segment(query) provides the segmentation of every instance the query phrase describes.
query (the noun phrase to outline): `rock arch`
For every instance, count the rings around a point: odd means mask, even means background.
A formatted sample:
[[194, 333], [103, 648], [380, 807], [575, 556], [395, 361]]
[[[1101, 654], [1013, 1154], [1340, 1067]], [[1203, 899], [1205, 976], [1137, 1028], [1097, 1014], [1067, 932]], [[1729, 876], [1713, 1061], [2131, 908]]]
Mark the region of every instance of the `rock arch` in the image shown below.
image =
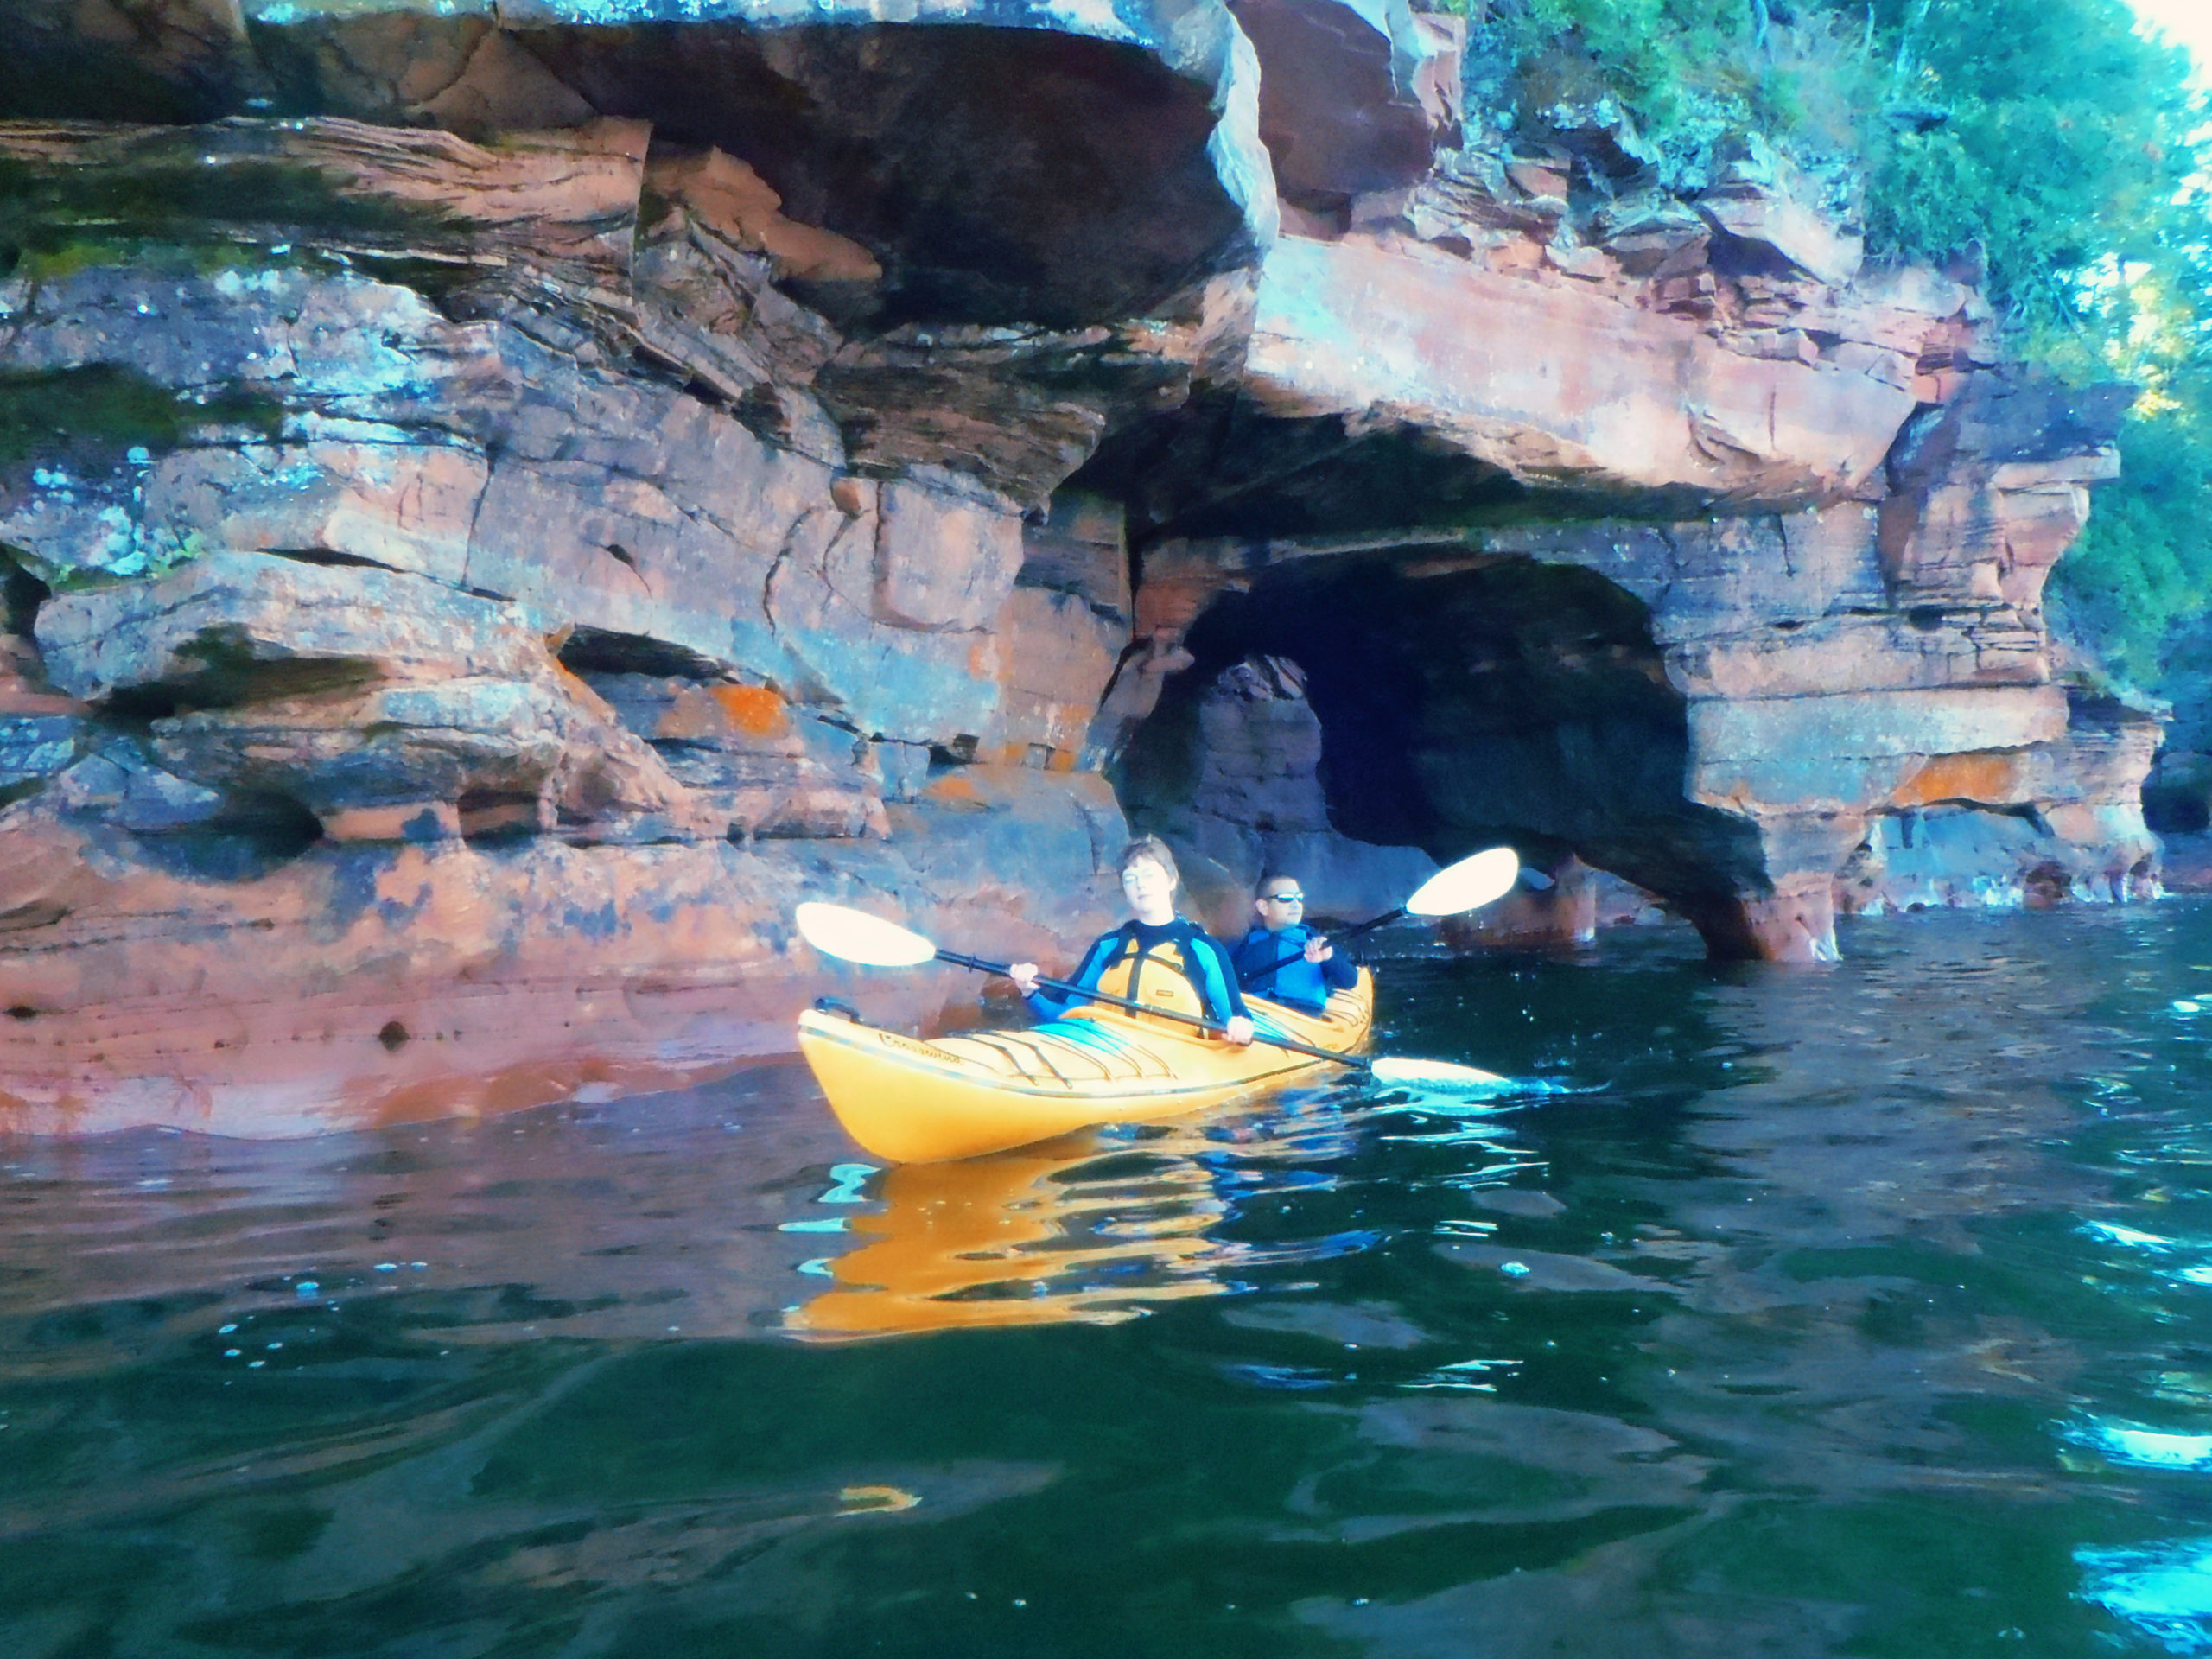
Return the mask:
[[[1700, 929], [1715, 956], [1764, 956], [1776, 891], [1766, 837], [1753, 817], [1693, 799], [1690, 702], [1670, 680], [1649, 607], [1633, 594], [1587, 568], [1517, 556], [1469, 560], [1457, 546], [1287, 563], [1215, 599], [1195, 620], [1185, 643], [1195, 659], [1131, 744], [1122, 774], [1131, 813], [1177, 825], [1202, 849], [1217, 852], [1233, 838], [1214, 821], [1245, 810], [1248, 829], [1268, 844], [1313, 824], [1270, 821], [1282, 801], [1299, 799], [1297, 766], [1312, 766], [1307, 794], [1326, 804], [1326, 827], [1362, 843], [1417, 847], [1440, 861], [1505, 839], [1540, 859], [1569, 854], [1661, 894]], [[1246, 799], [1192, 799], [1208, 786], [1202, 721], [1222, 677], [1252, 662], [1297, 664], [1314, 733], [1284, 720], [1273, 779]], [[1246, 770], [1268, 772], [1266, 756]]]

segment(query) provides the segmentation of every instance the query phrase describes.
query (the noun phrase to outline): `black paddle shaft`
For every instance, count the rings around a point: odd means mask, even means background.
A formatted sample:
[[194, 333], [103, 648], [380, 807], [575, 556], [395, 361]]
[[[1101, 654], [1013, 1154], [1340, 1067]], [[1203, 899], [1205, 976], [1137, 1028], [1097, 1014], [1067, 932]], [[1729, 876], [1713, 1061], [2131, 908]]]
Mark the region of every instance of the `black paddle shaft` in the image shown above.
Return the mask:
[[[1037, 982], [1040, 987], [1065, 995], [1101, 1001], [1193, 1027], [1215, 1034], [1224, 1034], [1226, 1027], [1203, 1018], [1041, 976]], [[1316, 1046], [1287, 1038], [1263, 1035], [1255, 1032], [1254, 1041], [1364, 1071], [1371, 1071], [1373, 1062], [1367, 1058]], [[937, 952], [937, 960], [994, 976], [1007, 976], [1010, 965], [939, 949]]]

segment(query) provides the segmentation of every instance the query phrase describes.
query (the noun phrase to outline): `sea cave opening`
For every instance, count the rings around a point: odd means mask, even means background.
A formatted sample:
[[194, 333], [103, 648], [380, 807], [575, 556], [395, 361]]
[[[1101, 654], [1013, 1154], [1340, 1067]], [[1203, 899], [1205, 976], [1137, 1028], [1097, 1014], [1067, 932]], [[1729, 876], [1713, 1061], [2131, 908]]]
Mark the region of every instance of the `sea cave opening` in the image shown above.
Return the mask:
[[[1568, 855], [1669, 899], [1694, 919], [1759, 880], [1759, 845], [1750, 824], [1685, 798], [1690, 737], [1686, 701], [1670, 683], [1646, 606], [1624, 589], [1579, 565], [1473, 554], [1454, 543], [1281, 563], [1211, 600], [1186, 634], [1193, 665], [1173, 678], [1122, 756], [1116, 778], [1133, 823], [1176, 831], [1204, 850], [1258, 842], [1308, 826], [1288, 821], [1318, 798], [1336, 836], [1383, 847], [1416, 847], [1440, 862], [1506, 842], [1538, 866], [1561, 866]], [[1239, 698], [1307, 707], [1318, 735], [1310, 762], [1299, 753], [1299, 716], [1282, 709], [1224, 708]], [[1296, 670], [1237, 677], [1240, 664], [1287, 664]], [[1303, 798], [1295, 774], [1302, 763], [1313, 772]]]

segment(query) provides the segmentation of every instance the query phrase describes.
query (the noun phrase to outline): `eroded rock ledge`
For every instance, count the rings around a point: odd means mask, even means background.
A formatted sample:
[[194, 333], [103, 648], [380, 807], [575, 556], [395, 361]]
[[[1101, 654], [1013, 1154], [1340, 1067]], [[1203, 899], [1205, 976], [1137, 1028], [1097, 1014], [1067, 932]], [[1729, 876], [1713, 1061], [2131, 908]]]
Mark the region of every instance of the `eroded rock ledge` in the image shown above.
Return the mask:
[[[2158, 724], [2055, 673], [2040, 589], [2109, 471], [2124, 393], [2064, 394], [2003, 363], [1985, 307], [1961, 273], [1864, 267], [1845, 197], [1745, 139], [1692, 192], [1666, 190], [1610, 105], [1509, 137], [1461, 102], [1456, 21], [1312, 0], [866, 8], [538, 0], [529, 5], [163, 0], [111, 28], [107, 10], [36, 0], [1, 21], [0, 545], [10, 568], [0, 656], [0, 1107], [21, 1128], [173, 1122], [252, 1133], [522, 1103], [781, 1050], [791, 1010], [839, 982], [787, 929], [798, 897], [851, 896], [997, 951], [1065, 950], [1104, 919], [1124, 812], [1175, 836], [1224, 922], [1266, 857], [1295, 858], [1328, 908], [1353, 912], [1491, 837], [1656, 892], [1728, 956], [1832, 955], [1836, 906], [2128, 895], [2156, 879], [2137, 797]], [[974, 988], [932, 976], [868, 986], [872, 1006], [931, 1018]]]

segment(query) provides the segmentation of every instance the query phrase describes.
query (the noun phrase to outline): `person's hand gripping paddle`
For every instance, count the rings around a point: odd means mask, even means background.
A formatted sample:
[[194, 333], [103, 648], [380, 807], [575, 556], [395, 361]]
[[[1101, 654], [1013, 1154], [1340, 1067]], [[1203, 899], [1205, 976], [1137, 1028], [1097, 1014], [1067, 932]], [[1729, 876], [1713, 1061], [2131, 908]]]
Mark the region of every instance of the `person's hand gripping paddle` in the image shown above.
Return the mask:
[[[1382, 926], [1408, 915], [1435, 920], [1481, 907], [1504, 895], [1522, 874], [1515, 849], [1501, 846], [1461, 859], [1426, 880], [1402, 906], [1329, 936], [1332, 945]], [[1303, 949], [1281, 957], [1268, 967], [1245, 976], [1248, 986], [1300, 959]]]

